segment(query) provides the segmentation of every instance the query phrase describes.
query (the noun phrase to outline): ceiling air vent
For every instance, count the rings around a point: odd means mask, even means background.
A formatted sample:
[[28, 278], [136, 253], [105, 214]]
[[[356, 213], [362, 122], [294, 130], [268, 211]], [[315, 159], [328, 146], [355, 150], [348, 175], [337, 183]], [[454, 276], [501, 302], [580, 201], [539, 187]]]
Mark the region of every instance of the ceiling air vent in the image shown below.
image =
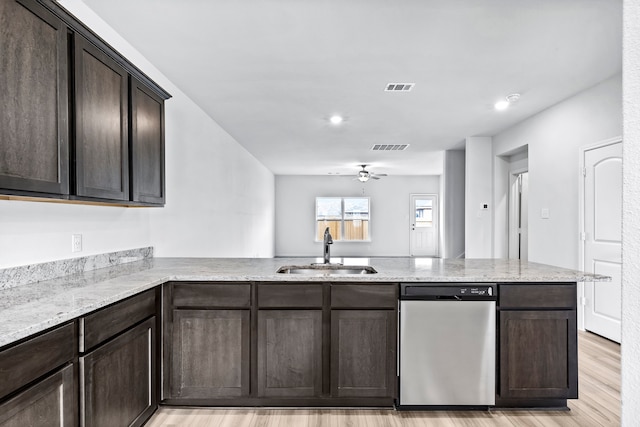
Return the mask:
[[415, 85], [415, 83], [388, 83], [385, 88], [385, 91], [392, 92], [407, 92], [412, 90], [412, 89]]
[[403, 151], [407, 149], [409, 145], [410, 144], [374, 144], [371, 149], [373, 151]]

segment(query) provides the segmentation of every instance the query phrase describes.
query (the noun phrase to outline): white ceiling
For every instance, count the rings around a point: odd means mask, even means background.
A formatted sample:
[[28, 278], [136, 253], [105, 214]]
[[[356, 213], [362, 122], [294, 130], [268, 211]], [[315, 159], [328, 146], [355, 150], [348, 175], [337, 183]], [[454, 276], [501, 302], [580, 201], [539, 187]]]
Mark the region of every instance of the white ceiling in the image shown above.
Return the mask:
[[[275, 174], [298, 174], [357, 173], [359, 163], [367, 163], [373, 172], [393, 174], [440, 174], [442, 169], [442, 150], [462, 147], [465, 136], [490, 136], [580, 91], [621, 72], [622, 0], [137, 0], [83, 0], [213, 118], [223, 128]], [[492, 104], [513, 92], [523, 94], [519, 102], [507, 111], [496, 112]], [[382, 90], [388, 82], [416, 82], [413, 91], [405, 93], [387, 93]], [[387, 153], [369, 151], [372, 144], [410, 144], [408, 151]], [[337, 112], [347, 120], [337, 128], [326, 119]]]

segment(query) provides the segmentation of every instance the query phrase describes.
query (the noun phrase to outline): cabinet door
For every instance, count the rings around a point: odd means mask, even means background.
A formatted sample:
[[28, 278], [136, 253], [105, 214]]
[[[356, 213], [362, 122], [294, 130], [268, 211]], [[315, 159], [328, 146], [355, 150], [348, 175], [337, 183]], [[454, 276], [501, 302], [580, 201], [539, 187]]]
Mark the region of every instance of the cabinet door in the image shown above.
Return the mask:
[[321, 395], [322, 391], [322, 310], [259, 310], [258, 315], [258, 396], [265, 397], [312, 397]]
[[576, 310], [558, 310], [556, 311], [500, 311], [500, 396], [504, 398], [577, 398], [577, 355]]
[[396, 365], [396, 315], [394, 310], [332, 310], [331, 319], [331, 392], [333, 397], [395, 397]]
[[83, 425], [87, 427], [140, 426], [150, 417], [157, 407], [156, 385], [155, 317], [152, 317], [88, 354], [80, 358], [80, 386], [81, 408], [84, 408]]
[[249, 340], [250, 320], [249, 310], [174, 310], [173, 315], [173, 330], [171, 348], [170, 394], [169, 398], [208, 398], [248, 396], [250, 374], [249, 356], [250, 344]]
[[80, 36], [75, 36], [75, 71], [76, 125], [75, 163], [76, 195], [81, 196], [118, 200], [129, 200], [128, 141], [128, 74], [108, 56]]
[[33, 0], [7, 1], [0, 2], [0, 50], [2, 57], [0, 64], [0, 75], [3, 81], [0, 87], [0, 104], [3, 110], [0, 116], [0, 188], [14, 190], [62, 194], [69, 194], [68, 149], [68, 99], [67, 34], [66, 26], [57, 18]]
[[164, 101], [152, 91], [135, 79], [131, 77], [131, 153], [132, 157], [131, 178], [132, 201], [156, 204], [165, 204], [164, 155]]
[[26, 426], [35, 427], [71, 427], [76, 425], [74, 417], [76, 407], [75, 402], [73, 372], [73, 366], [69, 365], [54, 374], [38, 382], [28, 389], [0, 405], [0, 427], [22, 427]]

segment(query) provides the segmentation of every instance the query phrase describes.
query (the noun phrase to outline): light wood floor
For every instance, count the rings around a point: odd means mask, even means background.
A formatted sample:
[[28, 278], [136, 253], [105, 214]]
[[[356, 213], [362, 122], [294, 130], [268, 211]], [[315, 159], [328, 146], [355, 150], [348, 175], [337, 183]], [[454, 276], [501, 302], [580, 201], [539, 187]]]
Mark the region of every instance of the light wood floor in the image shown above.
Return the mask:
[[570, 411], [528, 411], [452, 412], [398, 412], [391, 410], [318, 409], [255, 409], [251, 408], [235, 409], [186, 408], [182, 409], [160, 408], [146, 425], [150, 427], [408, 427], [427, 426], [431, 427], [448, 426], [529, 426], [533, 427], [566, 426], [579, 427], [620, 425], [620, 346], [591, 333], [579, 332], [579, 399], [569, 401]]

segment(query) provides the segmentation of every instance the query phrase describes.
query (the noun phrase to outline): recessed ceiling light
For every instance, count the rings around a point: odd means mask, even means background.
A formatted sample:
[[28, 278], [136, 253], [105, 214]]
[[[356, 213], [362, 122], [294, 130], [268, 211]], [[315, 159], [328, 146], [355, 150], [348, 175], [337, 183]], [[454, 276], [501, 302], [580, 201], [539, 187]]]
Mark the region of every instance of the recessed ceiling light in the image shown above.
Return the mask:
[[494, 104], [494, 108], [497, 110], [503, 110], [509, 107], [509, 102], [505, 100], [503, 100]]
[[337, 115], [332, 115], [329, 120], [332, 124], [337, 125], [342, 123], [344, 119], [341, 116]]
[[504, 110], [510, 106], [512, 104], [516, 102], [520, 99], [520, 94], [516, 93], [514, 93], [505, 97], [505, 99], [498, 102], [494, 104], [494, 108], [497, 110]]

